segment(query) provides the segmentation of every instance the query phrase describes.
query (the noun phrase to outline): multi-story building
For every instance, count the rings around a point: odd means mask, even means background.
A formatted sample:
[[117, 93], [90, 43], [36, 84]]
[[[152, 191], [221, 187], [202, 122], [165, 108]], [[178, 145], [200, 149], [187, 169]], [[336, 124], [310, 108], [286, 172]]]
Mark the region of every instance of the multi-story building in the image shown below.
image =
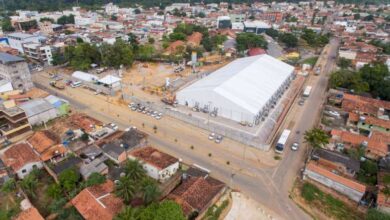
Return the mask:
[[12, 33], [8, 35], [8, 39], [9, 45], [13, 48], [17, 49], [19, 52], [23, 54], [24, 53], [23, 46], [24, 43], [32, 42], [39, 43], [43, 40], [44, 40], [44, 37], [40, 36], [34, 35], [18, 32], [14, 33]]
[[25, 91], [29, 90], [34, 86], [31, 77], [30, 71], [26, 62], [25, 59], [20, 57], [11, 55], [6, 53], [1, 53], [0, 51], [0, 78], [1, 78], [10, 82], [11, 82], [12, 86], [14, 89], [25, 90]]
[[1, 106], [0, 104], [0, 129], [1, 139], [2, 141], [7, 140], [14, 140], [16, 141], [20, 135], [30, 132], [32, 132], [32, 130], [31, 126], [28, 121], [26, 113], [22, 109], [17, 106], [13, 105], [10, 106], [6, 104], [2, 104]]
[[52, 51], [51, 46], [45, 45], [43, 45], [39, 43], [29, 42], [31, 43], [27, 43], [23, 44], [23, 47], [24, 53], [27, 57], [43, 64], [47, 64], [51, 65], [52, 63], [53, 58], [52, 57]]

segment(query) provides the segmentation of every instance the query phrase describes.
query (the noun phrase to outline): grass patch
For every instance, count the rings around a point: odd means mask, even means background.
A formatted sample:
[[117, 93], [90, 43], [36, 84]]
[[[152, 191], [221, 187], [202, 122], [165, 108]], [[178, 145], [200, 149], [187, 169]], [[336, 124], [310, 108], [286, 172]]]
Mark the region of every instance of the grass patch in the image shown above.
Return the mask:
[[17, 192], [16, 190], [8, 193], [5, 193], [0, 191], [0, 218], [1, 220], [6, 219], [12, 219], [21, 211], [20, 209], [20, 205], [21, 199], [16, 196]]
[[204, 217], [203, 216], [203, 220], [218, 220], [223, 210], [228, 206], [229, 202], [228, 200], [224, 200], [220, 206], [218, 206], [214, 205], [209, 208], [206, 213]]
[[336, 219], [361, 219], [361, 213], [356, 212], [356, 210], [348, 206], [342, 201], [338, 199], [327, 193], [322, 192], [318, 187], [310, 183], [306, 182], [302, 185], [301, 191], [301, 195], [306, 202], [310, 205], [320, 210], [328, 216], [333, 217]]
[[316, 57], [311, 57], [306, 59], [301, 62], [303, 64], [308, 64], [312, 66], [313, 67], [316, 63], [318, 59], [318, 56], [314, 56]]
[[385, 213], [373, 208], [372, 208], [370, 209], [369, 209], [367, 213], [366, 220], [390, 220], [390, 215], [386, 213]]

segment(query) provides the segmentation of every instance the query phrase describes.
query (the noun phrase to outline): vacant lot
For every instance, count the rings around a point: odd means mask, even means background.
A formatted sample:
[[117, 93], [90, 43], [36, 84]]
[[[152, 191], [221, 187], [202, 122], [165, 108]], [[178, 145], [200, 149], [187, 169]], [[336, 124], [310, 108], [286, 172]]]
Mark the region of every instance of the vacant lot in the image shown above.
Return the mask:
[[302, 182], [304, 183], [297, 182], [294, 188], [291, 196], [295, 202], [307, 212], [315, 219], [344, 219], [349, 220], [356, 219], [361, 219], [365, 214], [357, 209], [357, 205], [353, 207], [347, 204], [341, 200], [329, 194], [322, 191], [316, 186], [308, 182]]

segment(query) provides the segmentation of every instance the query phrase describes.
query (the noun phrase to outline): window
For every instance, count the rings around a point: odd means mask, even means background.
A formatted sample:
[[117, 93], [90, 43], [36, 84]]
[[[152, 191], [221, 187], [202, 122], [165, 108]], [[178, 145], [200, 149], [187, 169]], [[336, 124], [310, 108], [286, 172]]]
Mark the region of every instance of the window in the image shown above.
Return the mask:
[[24, 169], [23, 168], [22, 173], [26, 173], [27, 171], [28, 170]]

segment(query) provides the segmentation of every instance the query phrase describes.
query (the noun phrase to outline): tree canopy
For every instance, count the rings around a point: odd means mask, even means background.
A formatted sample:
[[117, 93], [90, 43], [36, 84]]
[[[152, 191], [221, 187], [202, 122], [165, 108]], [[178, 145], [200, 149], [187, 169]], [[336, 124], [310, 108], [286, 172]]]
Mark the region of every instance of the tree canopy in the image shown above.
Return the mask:
[[267, 42], [262, 35], [257, 35], [253, 33], [240, 33], [242, 34], [238, 34], [236, 38], [236, 44], [237, 50], [241, 52], [247, 50], [251, 48], [260, 47], [266, 49], [267, 49], [268, 44]]
[[302, 33], [301, 38], [305, 40], [309, 46], [314, 47], [320, 47], [326, 45], [329, 41], [329, 36], [327, 35], [318, 34], [312, 30], [310, 29], [305, 28]]
[[297, 47], [298, 45], [298, 38], [294, 35], [291, 33], [282, 33], [284, 34], [280, 34], [278, 39], [288, 47], [291, 48]]
[[71, 14], [68, 16], [64, 15], [59, 18], [58, 17], [57, 23], [62, 25], [69, 24], [73, 24], [75, 23], [75, 19], [73, 14]]
[[389, 81], [390, 74], [388, 69], [386, 65], [382, 63], [375, 63], [371, 65], [366, 65], [357, 71], [351, 71], [342, 69], [331, 74], [330, 79], [330, 88], [343, 88], [351, 90], [356, 93], [359, 94], [367, 92], [371, 94], [374, 98], [378, 97], [385, 100], [390, 100], [390, 79]]
[[329, 137], [322, 129], [316, 128], [314, 128], [305, 132], [304, 137], [305, 142], [311, 145], [312, 147], [317, 148], [323, 147], [325, 145], [329, 143]]

